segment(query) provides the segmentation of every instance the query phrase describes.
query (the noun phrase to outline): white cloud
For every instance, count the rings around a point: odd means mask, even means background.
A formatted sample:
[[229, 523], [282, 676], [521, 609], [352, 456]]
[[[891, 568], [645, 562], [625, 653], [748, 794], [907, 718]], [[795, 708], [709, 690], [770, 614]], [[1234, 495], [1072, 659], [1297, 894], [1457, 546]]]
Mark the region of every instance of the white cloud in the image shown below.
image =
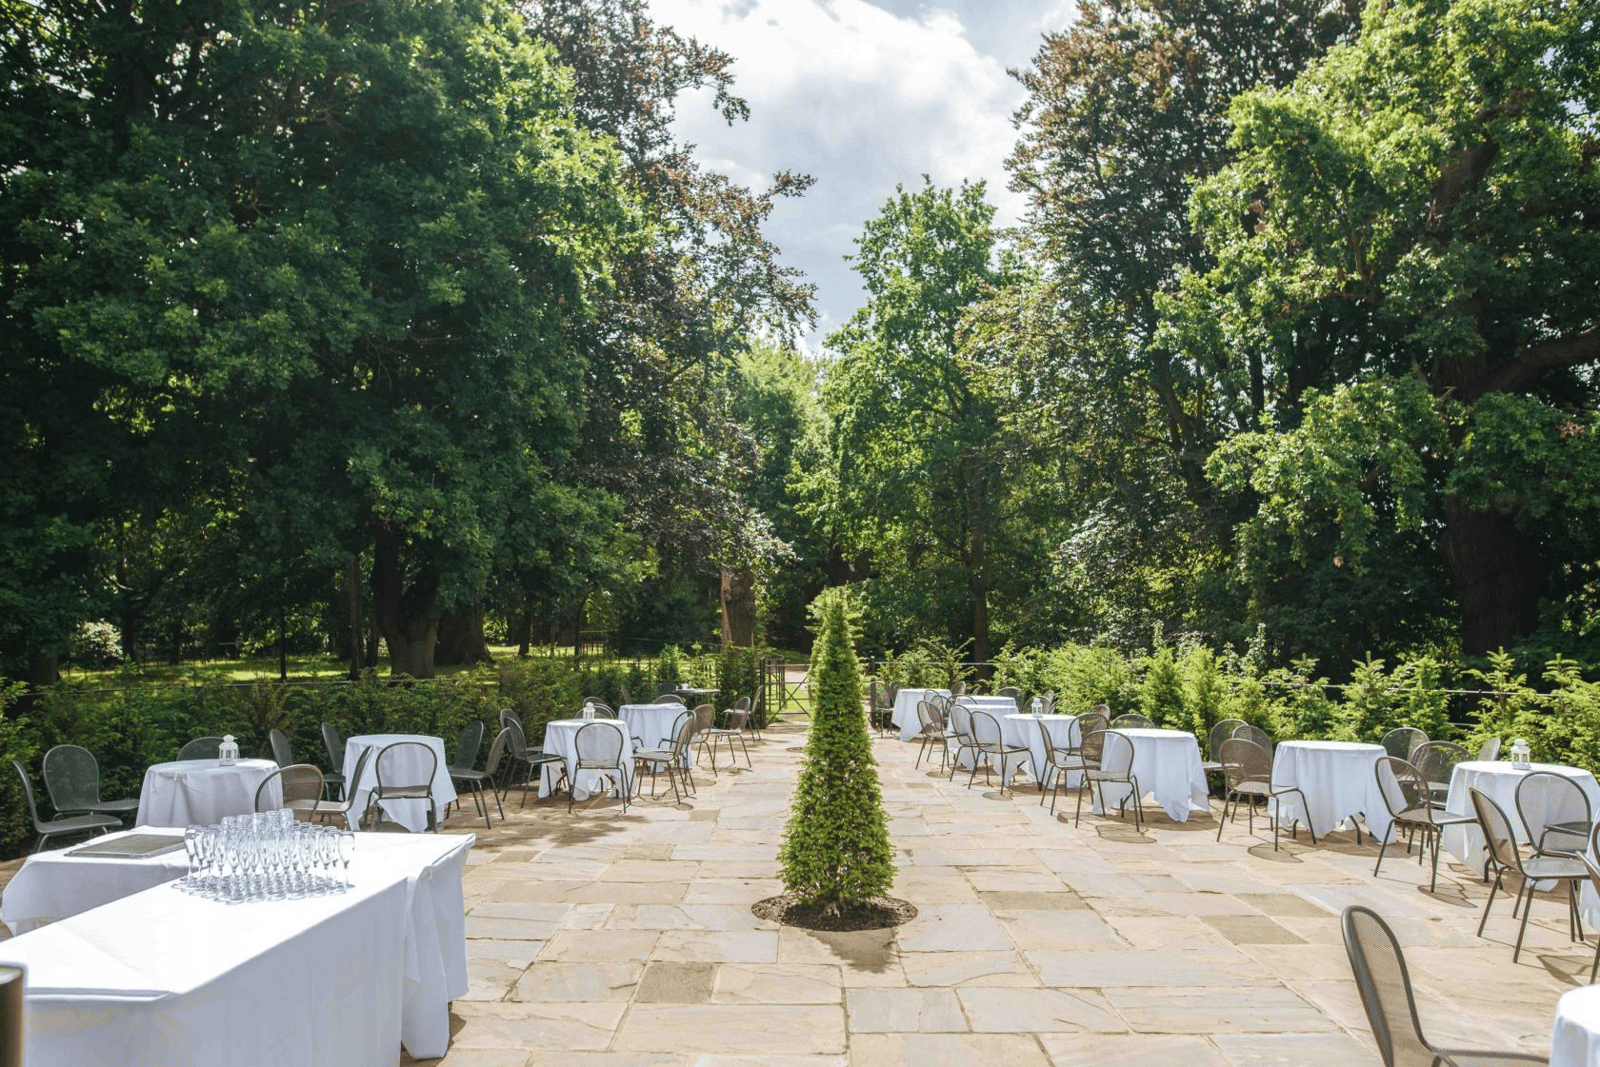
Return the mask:
[[1026, 64], [1069, 0], [992, 5], [1005, 13], [998, 23], [986, 13], [990, 5], [974, 2], [965, 15], [949, 6], [909, 5], [899, 14], [860, 0], [652, 0], [651, 17], [734, 56], [735, 91], [751, 103], [752, 121], [727, 127], [703, 98], [680, 100], [677, 129], [681, 138], [696, 143], [701, 162], [758, 188], [780, 168], [813, 174], [818, 182], [802, 200], [778, 208], [769, 229], [790, 264], [801, 267], [819, 287], [819, 314], [831, 327], [849, 316], [862, 299], [858, 284], [842, 257], [853, 250], [852, 240], [900, 184], [914, 189], [925, 172], [939, 186], [983, 179], [1002, 226], [1016, 221], [1024, 205], [1007, 187], [1003, 162], [1016, 141], [1009, 117], [1026, 95], [1005, 68]]

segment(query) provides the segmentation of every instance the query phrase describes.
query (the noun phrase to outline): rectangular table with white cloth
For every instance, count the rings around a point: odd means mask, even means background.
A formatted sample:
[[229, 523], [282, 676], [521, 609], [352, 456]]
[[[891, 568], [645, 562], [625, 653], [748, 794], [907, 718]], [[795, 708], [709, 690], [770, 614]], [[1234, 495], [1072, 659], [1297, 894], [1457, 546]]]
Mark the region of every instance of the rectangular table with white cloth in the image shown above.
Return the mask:
[[[565, 762], [567, 775], [575, 800], [586, 800], [595, 790], [597, 782], [605, 782], [604, 788], [621, 796], [621, 789], [631, 785], [630, 776], [634, 749], [627, 726], [622, 720], [594, 719], [592, 724], [615, 729], [621, 735], [622, 743], [620, 759], [622, 773], [604, 770], [585, 770], [580, 777], [577, 772], [577, 734], [585, 725], [591, 725], [591, 720], [551, 720], [546, 724], [543, 748], [546, 754], [560, 754]], [[554, 787], [558, 776], [549, 764], [541, 767], [539, 796], [548, 796]]]
[[1345, 820], [1360, 815], [1379, 842], [1386, 840], [1392, 819], [1378, 787], [1375, 766], [1378, 760], [1388, 754], [1382, 745], [1339, 741], [1287, 741], [1279, 743], [1274, 752], [1272, 782], [1279, 791], [1297, 787], [1304, 794], [1305, 805], [1295, 793], [1280, 796], [1276, 802], [1280, 827], [1296, 821], [1310, 827], [1319, 837], [1336, 829]]
[[[1131, 739], [1134, 747], [1132, 773], [1145, 797], [1151, 797], [1173, 821], [1186, 822], [1191, 812], [1209, 810], [1208, 788], [1195, 735], [1187, 731], [1152, 728], [1126, 728], [1115, 731]], [[1107, 784], [1103, 788], [1106, 804], [1115, 805], [1128, 795], [1130, 786]], [[1103, 814], [1100, 805], [1101, 788], [1090, 790], [1095, 802], [1094, 813]]]
[[[272, 760], [242, 759], [225, 766], [217, 758], [157, 763], [146, 769], [135, 824], [162, 827], [185, 827], [192, 824], [211, 825], [230, 815], [250, 814], [256, 810], [255, 799], [259, 787], [279, 768]], [[264, 797], [264, 810], [276, 810], [282, 803], [281, 782], [273, 778]]]
[[[349, 825], [354, 829], [368, 806], [370, 793], [378, 785], [377, 764], [380, 753], [388, 746], [404, 742], [425, 744], [434, 754], [432, 773], [432, 796], [441, 820], [447, 805], [458, 798], [449, 773], [443, 739], [424, 735], [379, 734], [353, 736], [347, 739], [342, 770], [347, 782], [346, 788], [354, 790], [354, 802], [348, 815]], [[428, 762], [414, 749], [403, 749], [391, 754], [392, 774], [386, 768], [387, 785], [417, 785], [427, 778]], [[424, 800], [390, 799], [380, 804], [385, 817], [415, 833], [427, 830], [428, 804]], [[361, 753], [366, 747], [374, 750], [359, 782], [351, 781]]]
[[916, 708], [917, 703], [931, 693], [944, 697], [950, 697], [950, 690], [935, 688], [901, 688], [896, 694], [891, 715], [891, 723], [900, 730], [900, 740], [907, 741], [915, 739], [921, 733], [921, 725]]
[[[1031, 774], [1036, 782], [1044, 783], [1044, 769], [1047, 765], [1045, 734], [1041, 732], [1041, 726], [1049, 735], [1052, 747], [1067, 748], [1074, 739], [1072, 727], [1078, 717], [1074, 715], [1042, 715], [1038, 717], [1025, 713], [1005, 715], [1000, 722], [1004, 739], [1008, 745], [1025, 745], [1029, 749]], [[1076, 787], [1078, 776], [1075, 772], [1063, 788]]]
[[[195, 897], [166, 884], [187, 872], [183, 851], [132, 861], [69, 856], [67, 849], [33, 855], [7, 887], [1, 905], [7, 926], [37, 930], [0, 944], [0, 960], [20, 959], [40, 942], [47, 956], [59, 950], [59, 940], [42, 937], [54, 930], [71, 930], [70, 947], [78, 937], [97, 936], [106, 955], [120, 962], [106, 974], [120, 977], [121, 985], [88, 971], [75, 977], [58, 970], [28, 973], [30, 992], [47, 978], [61, 991], [51, 995], [45, 1016], [69, 1010], [69, 987], [82, 989], [86, 1018], [102, 1019], [114, 1034], [125, 1023], [110, 1020], [120, 1010], [101, 1001], [127, 999], [123, 1010], [137, 1014], [151, 1011], [173, 1026], [197, 1019], [194, 1004], [165, 1007], [165, 998], [211, 997], [199, 986], [221, 980], [234, 990], [248, 987], [227, 968], [253, 969], [274, 958], [307, 971], [321, 968], [324, 939], [337, 946], [340, 938], [328, 932], [302, 945], [315, 962], [298, 964], [259, 937], [259, 926], [291, 939], [300, 936], [296, 924], [321, 922], [315, 899], [338, 902], [344, 896], [229, 906]], [[358, 894], [393, 884], [400, 887], [400, 935], [381, 953], [400, 952], [391, 964], [400, 974], [398, 1037], [415, 1058], [442, 1057], [449, 1044], [449, 1003], [468, 992], [462, 874], [474, 835], [359, 834], [349, 874]], [[208, 976], [197, 963], [193, 972], [158, 959], [143, 973], [144, 951], [161, 958], [182, 949], [179, 955], [215, 956], [216, 971]], [[212, 951], [213, 942], [232, 941], [229, 924], [248, 928], [252, 955], [230, 960]], [[160, 1048], [151, 1047], [149, 1060], [135, 1058], [126, 1062], [259, 1063], [247, 1047], [217, 1059], [159, 1059]], [[113, 917], [165, 932], [165, 940], [139, 931], [119, 932], [99, 914], [115, 907]], [[87, 1044], [96, 1054], [85, 1060], [31, 1058], [28, 1062], [103, 1063], [103, 1049]], [[75, 1047], [68, 1035], [56, 1034], [47, 1044], [58, 1051]], [[293, 1021], [323, 1008], [313, 1003], [293, 1007]], [[283, 1062], [342, 1062], [317, 1055], [308, 1060], [293, 1056]], [[160, 993], [164, 998], [152, 1009], [145, 998]], [[86, 964], [100, 968], [100, 958], [89, 956]], [[314, 1018], [313, 1029], [326, 1023]]]

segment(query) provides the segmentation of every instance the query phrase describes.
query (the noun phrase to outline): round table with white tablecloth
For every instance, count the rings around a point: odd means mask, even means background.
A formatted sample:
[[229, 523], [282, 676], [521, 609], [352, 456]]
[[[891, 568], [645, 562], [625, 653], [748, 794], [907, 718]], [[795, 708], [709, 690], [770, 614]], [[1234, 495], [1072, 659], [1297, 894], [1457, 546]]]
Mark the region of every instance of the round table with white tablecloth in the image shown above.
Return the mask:
[[[1053, 714], [1036, 717], [1031, 714], [1018, 713], [1005, 716], [999, 721], [1006, 744], [1026, 745], [1030, 751], [1030, 770], [1036, 782], [1043, 782], [1048, 755], [1041, 727], [1048, 733], [1054, 748], [1067, 748], [1075, 738], [1072, 728], [1078, 716]], [[1077, 776], [1075, 772], [1064, 787], [1075, 787]]]
[[[216, 824], [225, 816], [254, 813], [257, 789], [279, 768], [272, 760], [243, 759], [225, 766], [216, 758], [158, 763], [146, 769], [135, 824], [162, 827], [180, 827]], [[281, 784], [274, 778], [264, 799], [267, 810], [276, 809], [282, 805]]]
[[[348, 817], [352, 828], [359, 829], [358, 821], [367, 808], [371, 791], [378, 786], [377, 765], [379, 756], [387, 746], [403, 742], [417, 742], [432, 750], [435, 757], [432, 781], [432, 795], [438, 814], [442, 818], [446, 805], [455, 801], [457, 795], [450, 777], [442, 739], [423, 735], [379, 734], [354, 736], [347, 739], [343, 769], [348, 789], [354, 790], [354, 801]], [[385, 785], [419, 785], [428, 775], [428, 761], [415, 749], [396, 750], [389, 758], [392, 767], [386, 766]], [[428, 830], [428, 803], [423, 800], [390, 800], [380, 802], [384, 816], [414, 833]], [[375, 749], [359, 782], [353, 781], [355, 766], [364, 747]]]
[[[1209, 810], [1208, 789], [1195, 735], [1187, 731], [1152, 728], [1126, 728], [1115, 731], [1129, 738], [1134, 746], [1132, 773], [1144, 797], [1152, 797], [1173, 821], [1186, 822], [1191, 812]], [[1118, 804], [1130, 789], [1127, 785], [1105, 784], [1103, 791], [1106, 804]], [[1093, 789], [1096, 814], [1103, 814], [1100, 807], [1101, 788]]]
[[1305, 797], [1291, 793], [1277, 797], [1277, 816], [1281, 825], [1297, 822], [1307, 825], [1319, 836], [1333, 831], [1345, 820], [1360, 815], [1379, 842], [1387, 838], [1392, 817], [1378, 788], [1375, 767], [1377, 761], [1388, 754], [1382, 745], [1339, 741], [1287, 741], [1277, 744], [1273, 760], [1272, 784], [1276, 790], [1300, 789]]
[[900, 740], [905, 741], [915, 740], [921, 731], [921, 725], [916, 708], [917, 703], [922, 700], [930, 693], [945, 697], [950, 697], [950, 690], [935, 688], [901, 688], [896, 695], [891, 715], [891, 723], [900, 730]]
[[[566, 764], [566, 772], [575, 800], [586, 800], [602, 780], [607, 789], [620, 794], [620, 789], [629, 786], [634, 749], [627, 724], [623, 720], [591, 719], [551, 720], [546, 724], [543, 747], [544, 753], [561, 755]], [[576, 738], [579, 730], [592, 723], [615, 729], [622, 737], [620, 760], [623, 774], [604, 770], [585, 770], [580, 777], [576, 772], [577, 760]], [[559, 777], [549, 764], [541, 768], [539, 796], [548, 796]]]
[[1558, 1000], [1552, 1034], [1549, 1067], [1594, 1067], [1600, 1063], [1600, 985], [1588, 985], [1566, 991]]
[[[1445, 810], [1453, 814], [1475, 815], [1469, 790], [1477, 789], [1493, 800], [1505, 812], [1519, 842], [1530, 841], [1524, 815], [1538, 830], [1552, 823], [1587, 820], [1600, 806], [1600, 785], [1592, 773], [1582, 769], [1553, 764], [1531, 763], [1527, 769], [1518, 769], [1509, 761], [1474, 761], [1457, 762], [1452, 770]], [[1482, 873], [1485, 864], [1486, 849], [1481, 829], [1476, 822], [1446, 826], [1442, 832], [1445, 850], [1470, 869]], [[1517, 786], [1530, 774], [1543, 771], [1571, 779], [1588, 799], [1587, 811], [1574, 791], [1566, 788], [1525, 790], [1521, 813], [1516, 802]]]

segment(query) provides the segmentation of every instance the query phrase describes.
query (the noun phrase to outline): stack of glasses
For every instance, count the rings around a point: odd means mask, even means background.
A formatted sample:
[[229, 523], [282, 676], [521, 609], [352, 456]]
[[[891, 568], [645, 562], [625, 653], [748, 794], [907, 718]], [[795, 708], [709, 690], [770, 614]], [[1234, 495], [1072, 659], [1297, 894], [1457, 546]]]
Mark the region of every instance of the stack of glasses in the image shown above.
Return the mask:
[[334, 827], [297, 822], [290, 808], [224, 818], [219, 825], [187, 827], [183, 838], [191, 872], [174, 884], [179, 889], [216, 900], [233, 903], [296, 899], [346, 891], [349, 887], [349, 867], [355, 845], [355, 833]]

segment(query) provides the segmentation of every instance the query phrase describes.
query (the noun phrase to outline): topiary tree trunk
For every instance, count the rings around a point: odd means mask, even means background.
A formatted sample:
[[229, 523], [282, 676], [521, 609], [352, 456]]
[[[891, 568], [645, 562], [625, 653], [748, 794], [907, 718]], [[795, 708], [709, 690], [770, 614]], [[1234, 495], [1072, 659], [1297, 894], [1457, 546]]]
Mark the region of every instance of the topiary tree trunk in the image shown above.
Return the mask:
[[877, 771], [863, 705], [861, 675], [843, 599], [836, 595], [828, 601], [822, 616], [810, 673], [811, 725], [806, 757], [779, 856], [785, 889], [801, 907], [820, 907], [827, 915], [861, 906], [889, 891], [895, 872]]

